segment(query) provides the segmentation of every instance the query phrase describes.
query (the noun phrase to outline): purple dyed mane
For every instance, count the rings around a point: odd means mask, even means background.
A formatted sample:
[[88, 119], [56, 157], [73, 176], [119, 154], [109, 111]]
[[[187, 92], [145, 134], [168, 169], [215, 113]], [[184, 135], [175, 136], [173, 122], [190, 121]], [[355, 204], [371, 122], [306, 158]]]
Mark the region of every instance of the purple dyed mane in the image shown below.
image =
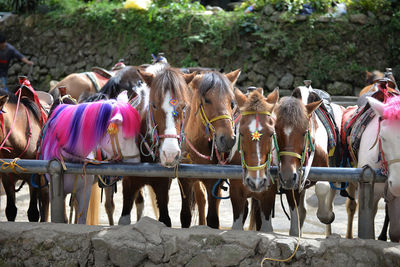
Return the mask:
[[122, 116], [122, 130], [125, 138], [132, 138], [140, 131], [140, 118], [138, 112], [127, 103], [118, 102], [114, 100], [107, 100], [90, 103], [86, 103], [78, 105], [61, 105], [57, 107], [49, 119], [44, 133], [44, 137], [42, 145], [42, 159], [46, 160], [56, 158], [61, 159], [61, 152], [64, 151], [70, 154], [80, 157], [86, 157], [89, 153], [95, 149], [107, 132], [107, 128], [110, 123], [111, 118], [119, 112]]
[[384, 109], [383, 118], [389, 120], [400, 120], [400, 96], [394, 96], [396, 97], [389, 98], [386, 104]]

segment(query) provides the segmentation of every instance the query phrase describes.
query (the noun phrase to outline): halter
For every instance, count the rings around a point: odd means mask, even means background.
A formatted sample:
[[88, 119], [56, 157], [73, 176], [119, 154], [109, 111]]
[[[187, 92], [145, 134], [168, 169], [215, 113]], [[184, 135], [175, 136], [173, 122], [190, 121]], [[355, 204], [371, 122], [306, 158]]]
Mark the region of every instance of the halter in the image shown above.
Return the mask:
[[[274, 183], [274, 181], [270, 174], [269, 170], [271, 165], [272, 146], [271, 144], [270, 150], [268, 153], [266, 162], [263, 164], [255, 166], [250, 166], [246, 164], [244, 156], [243, 146], [240, 138], [241, 136], [240, 134], [239, 136], [239, 144], [238, 142], [239, 149], [241, 156], [242, 167], [251, 171], [256, 171], [261, 170], [267, 168], [267, 177], [271, 177], [272, 182]], [[257, 120], [257, 124], [256, 129], [259, 129], [258, 128], [258, 114], [262, 114], [264, 115], [271, 116], [271, 113], [267, 111], [258, 112], [256, 111], [246, 111], [241, 113], [242, 116], [252, 115], [256, 115]], [[256, 130], [257, 134], [259, 132]], [[255, 139], [253, 138], [253, 140], [257, 140]], [[261, 136], [260, 133], [259, 136]], [[259, 141], [258, 138], [257, 141]]]
[[118, 135], [119, 129], [118, 125], [114, 123], [110, 123], [107, 129], [107, 133], [109, 134], [112, 146], [113, 154], [114, 154], [111, 160], [115, 161], [119, 161], [121, 160], [135, 158], [140, 157], [140, 154], [133, 155], [129, 156], [124, 156], [122, 153], [119, 142]]
[[[299, 186], [300, 191], [303, 189], [311, 167], [315, 151], [315, 147], [312, 141], [311, 134], [311, 129], [312, 127], [310, 119], [309, 122], [305, 137], [305, 145], [303, 151], [301, 155], [295, 152], [289, 151], [280, 151], [276, 141], [276, 144], [275, 142], [279, 162], [281, 156], [289, 156], [297, 158], [300, 160], [300, 165], [299, 169], [300, 175], [299, 183], [300, 187]], [[306, 161], [307, 159], [307, 163], [304, 173], [303, 170], [303, 166]]]
[[199, 108], [200, 110], [200, 117], [203, 124], [206, 128], [206, 133], [208, 128], [209, 129], [210, 129], [212, 134], [214, 135], [216, 130], [212, 124], [213, 122], [224, 119], [227, 119], [231, 121], [233, 128], [233, 120], [231, 116], [227, 115], [221, 115], [208, 120], [208, 118], [204, 110], [204, 108], [202, 104], [201, 103]]

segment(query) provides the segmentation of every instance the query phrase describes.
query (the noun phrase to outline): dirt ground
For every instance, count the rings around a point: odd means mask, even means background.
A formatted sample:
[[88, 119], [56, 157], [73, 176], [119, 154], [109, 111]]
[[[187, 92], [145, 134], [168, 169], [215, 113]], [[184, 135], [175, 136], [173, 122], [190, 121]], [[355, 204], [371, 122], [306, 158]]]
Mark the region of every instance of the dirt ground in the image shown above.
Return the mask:
[[[310, 237], [325, 237], [325, 225], [320, 223], [316, 215], [317, 200], [313, 188], [307, 190], [306, 197], [306, 203], [307, 215], [303, 230], [303, 236]], [[334, 210], [336, 217], [332, 225], [332, 232], [340, 235], [344, 238], [347, 225], [347, 216], [345, 206], [345, 198], [337, 195], [334, 204]], [[180, 219], [181, 199], [178, 183], [174, 180], [171, 186], [170, 194], [169, 209], [170, 215], [172, 222], [172, 227], [176, 228], [180, 228]], [[274, 231], [279, 233], [288, 234], [290, 225], [290, 221], [286, 217], [281, 207], [280, 197], [276, 197], [275, 216], [272, 221]], [[29, 191], [27, 186], [24, 186], [22, 190], [17, 195], [17, 202], [18, 212], [16, 221], [27, 221], [27, 210], [29, 202]], [[232, 208], [229, 198], [226, 200], [221, 200], [220, 211], [220, 222], [221, 228], [230, 229], [233, 221]], [[378, 237], [382, 227], [384, 219], [384, 203], [382, 199], [379, 203], [379, 209], [375, 219], [375, 233]], [[117, 224], [122, 208], [122, 186], [120, 182], [118, 185], [118, 191], [115, 197], [116, 208], [114, 214], [114, 220]], [[144, 216], [155, 217], [149, 196], [148, 188], [145, 189], [145, 205]], [[4, 191], [2, 191], [0, 202], [0, 221], [6, 221], [5, 211], [6, 199], [4, 195]], [[104, 207], [104, 203], [101, 204], [100, 225], [108, 225], [108, 219]], [[357, 237], [358, 221], [358, 215], [356, 211], [354, 222], [354, 236]], [[136, 210], [134, 206], [132, 213], [132, 223], [136, 222]], [[283, 202], [287, 210], [288, 208], [285, 197]], [[197, 222], [199, 217], [195, 216], [193, 221]], [[245, 226], [248, 227], [248, 219]]]

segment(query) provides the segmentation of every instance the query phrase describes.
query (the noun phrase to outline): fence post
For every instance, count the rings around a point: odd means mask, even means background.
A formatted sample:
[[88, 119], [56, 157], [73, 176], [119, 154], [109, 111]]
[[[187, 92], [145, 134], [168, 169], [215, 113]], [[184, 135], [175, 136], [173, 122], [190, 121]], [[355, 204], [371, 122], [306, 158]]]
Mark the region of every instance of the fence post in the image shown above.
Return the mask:
[[[359, 188], [359, 207], [358, 230], [358, 237], [362, 239], [375, 239], [374, 224], [374, 217], [373, 206], [374, 194], [375, 172], [369, 165], [365, 165], [360, 175]], [[368, 177], [368, 181], [364, 180]]]
[[65, 223], [65, 213], [64, 208], [65, 210], [64, 197], [64, 186], [62, 168], [61, 163], [57, 160], [50, 160], [48, 167], [48, 171], [50, 175], [50, 183], [51, 205], [51, 222], [56, 223]]

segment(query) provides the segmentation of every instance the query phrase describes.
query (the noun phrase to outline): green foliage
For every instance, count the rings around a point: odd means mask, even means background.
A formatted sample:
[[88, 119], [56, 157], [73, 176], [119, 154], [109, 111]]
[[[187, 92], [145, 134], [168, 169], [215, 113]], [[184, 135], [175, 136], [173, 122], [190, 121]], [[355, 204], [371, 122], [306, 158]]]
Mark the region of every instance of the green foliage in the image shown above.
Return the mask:
[[29, 13], [35, 11], [39, 4], [40, 4], [41, 0], [7, 0], [7, 5], [13, 12], [20, 13]]

